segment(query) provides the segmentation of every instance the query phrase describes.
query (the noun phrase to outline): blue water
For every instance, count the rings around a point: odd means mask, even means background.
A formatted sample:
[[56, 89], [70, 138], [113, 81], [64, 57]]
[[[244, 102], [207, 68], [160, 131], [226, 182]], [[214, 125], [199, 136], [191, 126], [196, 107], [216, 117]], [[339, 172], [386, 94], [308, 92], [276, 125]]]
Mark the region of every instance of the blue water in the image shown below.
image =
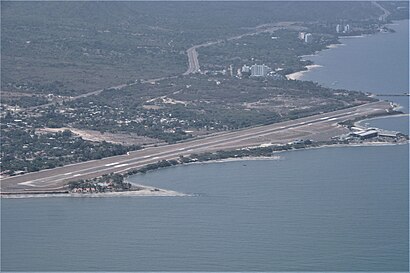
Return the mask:
[[404, 271], [408, 269], [408, 175], [406, 168], [408, 154], [403, 146], [387, 147], [357, 147], [321, 149], [283, 153], [280, 160], [251, 161], [182, 166], [131, 177], [131, 181], [200, 195], [195, 197], [86, 198], [82, 199], [52, 198], [2, 201], [2, 265], [4, 270], [93, 270], [146, 271], [150, 270], [193, 271], [324, 271]]
[[[336, 48], [323, 51], [314, 56], [306, 57], [315, 63], [322, 66], [304, 74], [301, 80], [310, 80], [318, 82], [323, 85], [334, 88], [342, 88], [370, 92], [376, 94], [396, 94], [409, 93], [409, 20], [395, 22], [395, 23], [389, 26], [397, 32], [393, 33], [381, 33], [369, 36], [350, 38], [341, 38], [342, 45]], [[399, 103], [403, 106], [404, 111], [408, 113], [409, 105], [409, 97], [379, 97], [382, 99], [390, 100]]]
[[[398, 146], [330, 148], [282, 153], [280, 160], [229, 162], [175, 167], [131, 177], [132, 181], [188, 193], [195, 193], [194, 197], [71, 198], [1, 199], [1, 270], [25, 271], [408, 271], [409, 257], [409, 203], [408, 144]], [[400, 84], [406, 71], [408, 81], [408, 63], [395, 60], [406, 44], [395, 45], [394, 39], [408, 39], [408, 33], [399, 31], [394, 34], [386, 34], [343, 40], [345, 46], [320, 53], [320, 63], [326, 68], [315, 70], [306, 76], [322, 73], [318, 80], [331, 84], [337, 80], [339, 87], [375, 92], [403, 89], [407, 86]], [[392, 124], [384, 118], [381, 123]], [[406, 27], [399, 23], [396, 28]], [[392, 128], [404, 127], [398, 124]]]
[[[395, 23], [389, 26], [397, 32], [395, 33], [381, 33], [374, 35], [359, 37], [351, 37], [341, 38], [340, 40], [343, 45], [336, 48], [319, 52], [317, 55], [307, 58], [324, 67], [315, 69], [305, 74], [302, 79], [316, 81], [320, 83], [338, 88], [344, 88], [379, 93], [395, 93], [408, 91], [409, 83], [409, 69], [408, 65], [409, 53], [409, 20], [403, 20]], [[369, 73], [373, 76], [368, 77]], [[337, 84], [333, 84], [336, 80]]]
[[409, 116], [407, 115], [405, 116], [392, 116], [367, 120], [360, 122], [360, 125], [363, 125], [367, 127], [374, 127], [386, 130], [400, 132], [409, 135]]
[[[306, 58], [323, 67], [316, 68], [304, 74], [301, 80], [309, 80], [317, 82], [325, 86], [333, 88], [339, 88], [369, 92], [375, 94], [398, 94], [409, 93], [409, 20], [404, 20], [393, 23], [390, 27], [395, 30], [395, 33], [381, 33], [374, 35], [359, 37], [349, 37], [340, 39], [342, 46], [319, 52], [317, 55], [307, 57]], [[409, 116], [402, 116], [397, 118], [388, 118], [372, 119], [369, 123], [369, 127], [376, 127], [388, 130], [399, 131], [409, 135]], [[400, 105], [399, 110], [409, 114], [409, 97], [389, 96], [380, 96], [379, 99], [392, 101]]]

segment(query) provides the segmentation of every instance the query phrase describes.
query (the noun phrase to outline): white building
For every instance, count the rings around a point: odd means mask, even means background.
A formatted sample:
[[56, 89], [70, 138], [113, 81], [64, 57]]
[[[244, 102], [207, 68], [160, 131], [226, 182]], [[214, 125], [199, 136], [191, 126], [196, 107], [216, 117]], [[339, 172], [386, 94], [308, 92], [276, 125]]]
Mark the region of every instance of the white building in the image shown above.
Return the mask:
[[256, 77], [266, 77], [267, 75], [271, 70], [271, 68], [263, 64], [264, 65], [258, 65], [256, 64], [251, 66], [251, 76]]
[[251, 69], [249, 66], [245, 65], [244, 64], [241, 70], [242, 73], [248, 73], [252, 70]]
[[342, 26], [339, 24], [337, 24], [336, 27], [336, 32], [339, 33], [341, 32]]
[[346, 33], [350, 32], [350, 28], [349, 24], [348, 24], [344, 26], [344, 33]]
[[229, 72], [231, 77], [233, 77], [233, 65], [231, 64], [228, 69]]
[[305, 38], [305, 34], [307, 33], [303, 32], [299, 32], [298, 38], [301, 40], [304, 40]]
[[311, 43], [313, 40], [313, 35], [310, 33], [306, 33], [308, 34], [305, 34], [304, 42], [307, 43]]

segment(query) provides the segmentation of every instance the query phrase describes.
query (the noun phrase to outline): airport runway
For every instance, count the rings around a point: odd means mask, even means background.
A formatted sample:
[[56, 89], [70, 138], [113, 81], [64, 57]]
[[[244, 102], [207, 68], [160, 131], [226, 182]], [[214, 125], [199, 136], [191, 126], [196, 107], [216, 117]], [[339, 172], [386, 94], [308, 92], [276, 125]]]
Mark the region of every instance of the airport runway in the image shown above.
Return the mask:
[[124, 173], [132, 169], [140, 168], [148, 164], [155, 163], [161, 160], [177, 159], [181, 154], [186, 156], [191, 154], [255, 146], [267, 143], [282, 144], [298, 139], [327, 140], [348, 131], [337, 123], [347, 120], [377, 113], [384, 113], [393, 107], [387, 102], [380, 101], [346, 109], [289, 121], [235, 131], [219, 133], [176, 144], [152, 147], [137, 151], [128, 153], [130, 154], [73, 164], [57, 168], [30, 173], [18, 176], [3, 178], [1, 182], [1, 192], [6, 193], [40, 191], [61, 189], [70, 181], [95, 177], [113, 172], [118, 173]]

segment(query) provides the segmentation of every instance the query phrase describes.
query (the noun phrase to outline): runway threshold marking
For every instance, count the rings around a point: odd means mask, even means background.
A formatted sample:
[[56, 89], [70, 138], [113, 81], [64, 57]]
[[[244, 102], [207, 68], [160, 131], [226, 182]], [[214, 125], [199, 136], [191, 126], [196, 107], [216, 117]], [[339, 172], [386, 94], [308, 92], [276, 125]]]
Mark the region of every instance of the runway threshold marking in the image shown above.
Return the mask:
[[112, 167], [114, 168], [118, 168], [130, 165], [127, 163], [123, 163], [125, 164], [122, 164], [118, 165]]
[[112, 163], [106, 164], [103, 166], [110, 167], [108, 166], [113, 166], [118, 164], [121, 162], [116, 162]]
[[20, 185], [25, 185], [34, 186], [31, 181], [27, 181], [29, 182], [25, 182], [17, 183]]

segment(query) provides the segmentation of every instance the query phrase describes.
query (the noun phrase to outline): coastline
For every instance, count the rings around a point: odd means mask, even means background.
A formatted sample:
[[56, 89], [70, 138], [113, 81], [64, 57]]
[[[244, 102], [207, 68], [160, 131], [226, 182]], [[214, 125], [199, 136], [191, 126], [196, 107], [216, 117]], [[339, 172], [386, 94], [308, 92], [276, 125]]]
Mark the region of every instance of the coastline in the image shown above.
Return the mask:
[[[144, 185], [132, 183], [134, 185], [144, 189], [138, 190], [116, 192], [94, 193], [31, 193], [1, 194], [0, 199], [13, 199], [36, 198], [49, 198], [54, 197], [77, 198], [96, 198], [119, 197], [191, 197], [195, 195]], [[284, 153], [291, 152], [309, 150], [315, 149], [332, 148], [361, 147], [378, 147], [385, 146], [406, 145], [410, 144], [410, 140], [405, 142], [394, 143], [386, 142], [369, 142], [345, 144], [326, 144], [282, 151], [277, 151], [272, 153], [272, 156], [260, 156], [241, 157], [221, 159], [198, 162], [192, 162], [175, 165], [169, 167], [183, 166], [187, 166], [195, 164], [208, 164], [223, 163], [245, 161], [268, 160], [281, 160]], [[157, 171], [160, 169], [155, 169], [147, 172]]]
[[138, 190], [115, 192], [93, 193], [26, 193], [21, 193], [2, 195], [0, 199], [13, 199], [36, 198], [48, 198], [53, 197], [60, 198], [58, 197], [73, 198], [96, 198], [119, 197], [180, 197], [193, 196], [191, 195], [178, 192], [170, 190], [162, 189], [154, 187], [134, 184], [134, 185], [139, 186], [143, 190]]
[[340, 43], [336, 44], [331, 44], [325, 47], [328, 49], [334, 49], [342, 46], [346, 46], [344, 45], [346, 44]]
[[[367, 128], [363, 123], [377, 119], [383, 119], [395, 117], [409, 117], [410, 119], [410, 114], [408, 113], [402, 113], [404, 114], [400, 114], [389, 116], [382, 116], [369, 118], [363, 119], [354, 123], [354, 126], [360, 128]], [[378, 128], [381, 129], [383, 128]]]
[[[346, 44], [342, 43], [343, 39], [349, 39], [362, 38], [373, 35], [377, 34], [378, 33], [374, 33], [372, 34], [366, 34], [347, 36], [340, 36], [337, 38], [339, 43], [330, 44], [326, 46], [327, 47], [322, 50], [318, 51], [313, 54], [305, 55], [300, 56], [301, 59], [306, 59], [304, 60], [310, 59], [307, 57], [317, 56], [321, 51], [329, 49], [335, 49], [341, 46], [346, 46], [344, 45]], [[322, 65], [316, 64], [311, 64], [313, 65], [309, 65], [305, 66], [305, 70], [298, 71], [285, 75], [285, 77], [289, 80], [300, 80], [303, 76], [306, 73], [316, 68], [324, 67]]]
[[[21, 198], [44, 197], [72, 197], [76, 198], [81, 197], [105, 197], [128, 196], [191, 196], [189, 195], [169, 190], [161, 189], [156, 190], [143, 185], [139, 185], [142, 189], [137, 191], [135, 190], [115, 192], [93, 193], [45, 193], [33, 193], [1, 194], [0, 198]], [[351, 143], [349, 144], [320, 144], [316, 146], [310, 146], [302, 148], [293, 148], [287, 151], [293, 151], [309, 149], [348, 147], [375, 146], [409, 145], [409, 141], [397, 143], [381, 142]], [[203, 164], [218, 163], [238, 161], [259, 160], [281, 160], [279, 155], [274, 156], [272, 153], [272, 156], [263, 156], [237, 157], [197, 162], [183, 163], [177, 165], [198, 164]], [[305, 66], [306, 70], [296, 72], [286, 75], [286, 78], [293, 80], [297, 80], [303, 77], [304, 74], [316, 68], [323, 67], [322, 65], [314, 64]], [[377, 117], [375, 118], [364, 119], [355, 122], [355, 126], [365, 128], [361, 124], [368, 120], [377, 119], [382, 117]], [[329, 44], [324, 50], [338, 47], [345, 44], [337, 43], [339, 44]], [[357, 38], [371, 35], [362, 35], [360, 36], [350, 36], [338, 37], [343, 39], [350, 38]], [[321, 52], [319, 51], [314, 54], [305, 56], [300, 56], [303, 58], [316, 55]], [[286, 151], [276, 151], [274, 154], [282, 153]], [[408, 114], [398, 115], [399, 116], [408, 116]], [[391, 116], [385, 116], [386, 118]]]
[[[309, 72], [314, 69], [323, 67], [322, 65], [316, 64], [313, 64], [305, 66], [305, 70], [298, 71], [285, 75], [288, 80], [300, 80], [303, 76], [304, 74]], [[323, 50], [331, 49], [335, 49], [345, 45], [346, 44], [340, 42], [338, 43], [330, 44], [326, 46]], [[300, 58], [306, 60], [313, 56], [317, 56], [322, 50], [318, 51], [313, 54], [305, 55], [300, 56]], [[354, 38], [359, 37], [364, 37], [363, 35], [361, 36], [345, 36]], [[340, 39], [341, 37], [337, 38]]]
[[[176, 165], [171, 167], [194, 165], [197, 164], [201, 165], [204, 164], [222, 163], [231, 162], [245, 161], [272, 160], [282, 160], [281, 154], [290, 152], [310, 150], [328, 148], [336, 148], [359, 147], [378, 147], [387, 146], [406, 145], [410, 144], [410, 140], [406, 142], [397, 143], [379, 142], [351, 143], [353, 144], [327, 144], [296, 149], [292, 149], [284, 151], [275, 151], [272, 156], [255, 156], [236, 158], [228, 158], [224, 159], [212, 160], [200, 162], [193, 162]], [[152, 170], [157, 171], [158, 170]]]
[[314, 69], [318, 68], [323, 67], [322, 65], [314, 64], [310, 65], [305, 66], [306, 70], [304, 70], [296, 72], [289, 74], [286, 75], [286, 78], [289, 80], [298, 80], [306, 73]]

